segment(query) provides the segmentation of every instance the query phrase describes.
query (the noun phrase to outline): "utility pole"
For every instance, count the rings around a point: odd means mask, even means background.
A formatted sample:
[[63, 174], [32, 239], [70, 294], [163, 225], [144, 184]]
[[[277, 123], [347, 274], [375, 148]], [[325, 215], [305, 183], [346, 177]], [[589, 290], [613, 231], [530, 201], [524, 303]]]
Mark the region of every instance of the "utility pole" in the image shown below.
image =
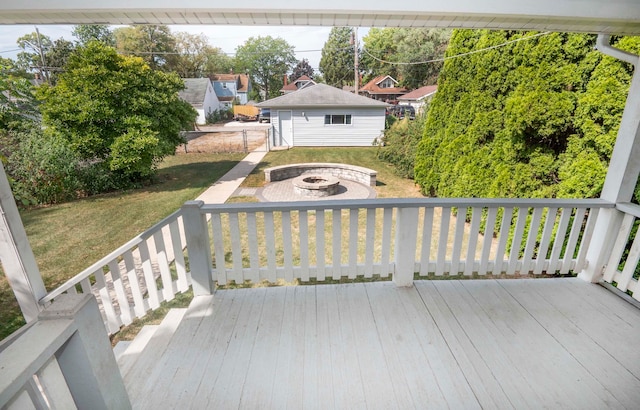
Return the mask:
[[41, 38], [38, 27], [36, 25], [35, 29], [37, 36], [38, 48], [41, 61], [41, 67], [40, 71], [43, 76], [44, 76], [46, 80], [49, 85], [51, 84], [49, 73], [46, 67], [44, 53], [42, 47]]
[[354, 75], [355, 79], [354, 84], [354, 93], [358, 96], [359, 80], [359, 71], [358, 48], [358, 28], [354, 27], [353, 39], [354, 49]]

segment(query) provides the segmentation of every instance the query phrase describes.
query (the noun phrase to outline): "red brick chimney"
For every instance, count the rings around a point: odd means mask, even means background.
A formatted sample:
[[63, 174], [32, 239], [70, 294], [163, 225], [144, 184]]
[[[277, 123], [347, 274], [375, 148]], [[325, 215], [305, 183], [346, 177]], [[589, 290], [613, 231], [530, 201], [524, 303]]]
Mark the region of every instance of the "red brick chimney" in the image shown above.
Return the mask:
[[286, 74], [284, 76], [284, 86], [288, 85], [288, 78]]

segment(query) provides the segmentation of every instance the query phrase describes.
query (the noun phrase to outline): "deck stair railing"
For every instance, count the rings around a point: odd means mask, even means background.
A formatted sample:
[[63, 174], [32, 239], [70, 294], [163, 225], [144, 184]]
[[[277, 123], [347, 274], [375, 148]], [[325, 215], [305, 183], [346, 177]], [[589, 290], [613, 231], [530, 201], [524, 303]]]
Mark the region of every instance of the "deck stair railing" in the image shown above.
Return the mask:
[[476, 199], [375, 199], [371, 200], [228, 204], [206, 205], [199, 201], [188, 201], [181, 209], [110, 254], [47, 295], [42, 301], [45, 305], [65, 293], [92, 293], [96, 295], [109, 334], [115, 331], [192, 286], [196, 295], [213, 292], [215, 283], [305, 282], [320, 283], [339, 280], [362, 280], [391, 279], [400, 286], [410, 286], [414, 278], [467, 277], [561, 274], [580, 271], [586, 265], [586, 253], [600, 209], [615, 206], [599, 200]]
[[620, 203], [616, 205], [616, 209], [624, 214], [621, 225], [614, 243], [613, 248], [608, 261], [605, 267], [603, 278], [605, 282], [612, 284], [619, 290], [623, 292], [631, 293], [634, 299], [640, 300], [640, 292], [635, 292], [638, 288], [638, 281], [640, 274], [640, 235], [638, 235], [638, 229], [640, 225], [640, 206], [629, 203]]

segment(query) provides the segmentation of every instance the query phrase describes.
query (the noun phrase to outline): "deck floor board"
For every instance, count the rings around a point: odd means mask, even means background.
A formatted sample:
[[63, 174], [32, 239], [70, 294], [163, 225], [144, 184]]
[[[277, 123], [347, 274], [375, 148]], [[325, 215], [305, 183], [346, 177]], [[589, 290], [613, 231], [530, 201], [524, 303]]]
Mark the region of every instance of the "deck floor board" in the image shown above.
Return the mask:
[[571, 278], [555, 279], [462, 280], [417, 281], [412, 288], [398, 288], [389, 282], [268, 288], [219, 290], [206, 304], [196, 297], [192, 306], [202, 317], [187, 315], [167, 349], [144, 379], [128, 381], [139, 385], [133, 408], [318, 408], [403, 408], [636, 408], [640, 400], [640, 349], [636, 348], [640, 335], [640, 310], [601, 287]]

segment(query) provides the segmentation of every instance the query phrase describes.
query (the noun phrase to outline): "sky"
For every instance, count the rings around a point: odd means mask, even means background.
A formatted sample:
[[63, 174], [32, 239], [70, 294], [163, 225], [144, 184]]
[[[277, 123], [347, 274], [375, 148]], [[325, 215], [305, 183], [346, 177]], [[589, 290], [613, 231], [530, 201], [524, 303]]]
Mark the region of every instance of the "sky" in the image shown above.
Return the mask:
[[[233, 26], [175, 25], [170, 27], [172, 32], [185, 31], [194, 34], [204, 33], [212, 46], [221, 48], [225, 53], [234, 53], [237, 46], [241, 45], [250, 37], [264, 36], [281, 37], [294, 47], [298, 61], [306, 57], [313, 69], [318, 69], [321, 56], [321, 50], [329, 35], [331, 27], [297, 26], [293, 27], [285, 26]], [[19, 50], [17, 50], [16, 40], [21, 36], [35, 31], [35, 26], [29, 25], [12, 25], [7, 26], [0, 26], [0, 56], [7, 58], [14, 58]], [[73, 40], [72, 31], [74, 26], [68, 25], [40, 25], [38, 27], [41, 33], [55, 40], [62, 37], [68, 40]], [[368, 29], [359, 29], [358, 33], [360, 38], [365, 35]]]

